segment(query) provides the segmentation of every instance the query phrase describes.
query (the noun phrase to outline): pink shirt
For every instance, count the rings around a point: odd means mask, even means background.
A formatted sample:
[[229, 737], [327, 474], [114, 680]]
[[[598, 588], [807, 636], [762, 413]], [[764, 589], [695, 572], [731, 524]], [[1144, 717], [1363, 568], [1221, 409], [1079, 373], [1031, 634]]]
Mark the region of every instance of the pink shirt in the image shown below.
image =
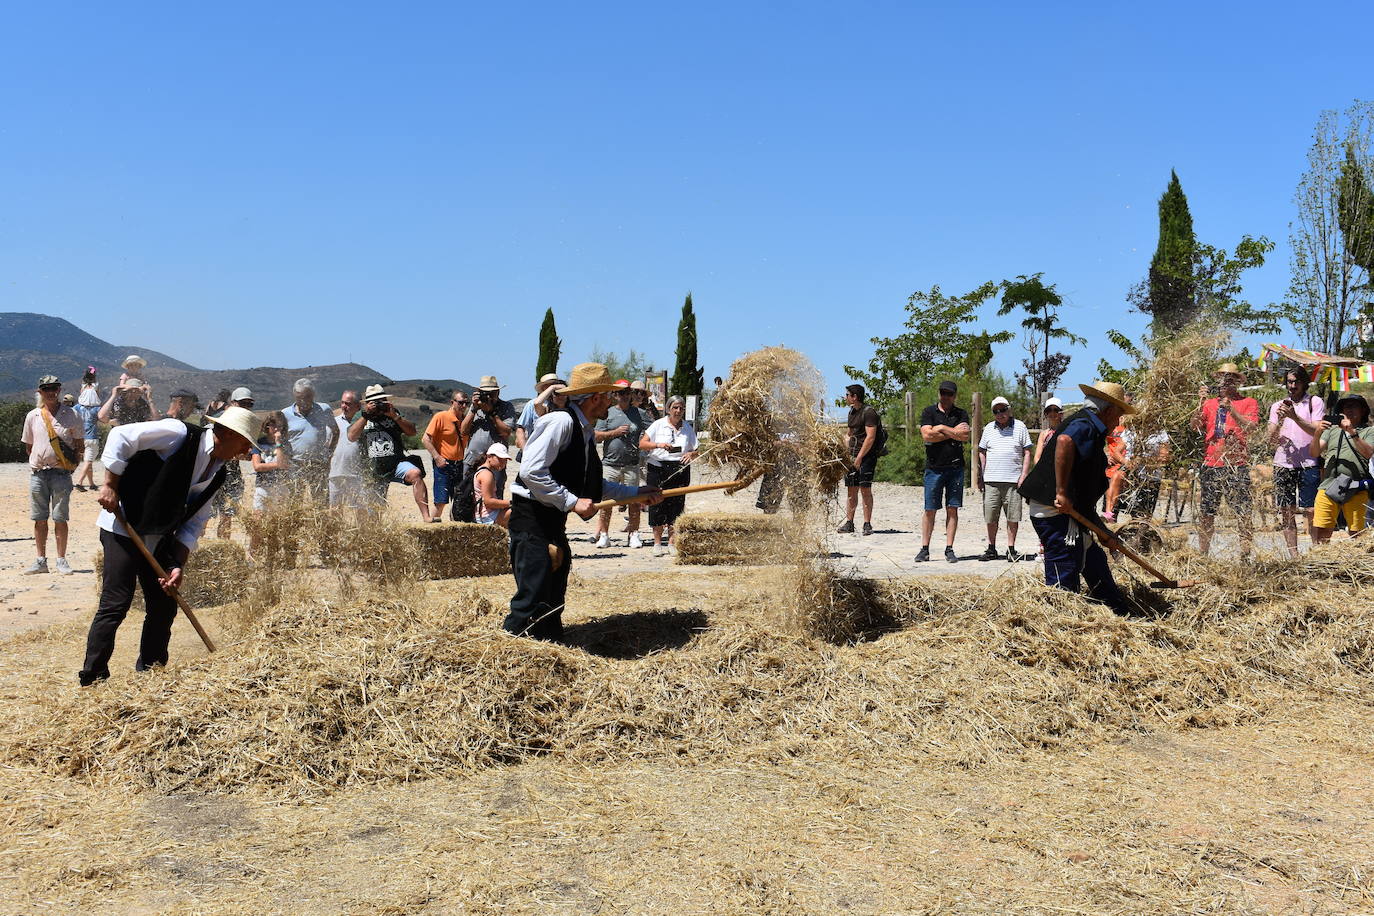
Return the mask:
[[[53, 449], [42, 414], [42, 408], [34, 408], [26, 416], [21, 435], [21, 441], [26, 445], [30, 445], [29, 464], [33, 471], [61, 467]], [[78, 443], [83, 441], [84, 425], [73, 409], [68, 406], [61, 406], [52, 415], [53, 430], [60, 438], [79, 452]], [[76, 463], [80, 462], [80, 453]]]
[[[1313, 436], [1304, 430], [1292, 419], [1284, 419], [1280, 428], [1281, 441], [1275, 452], [1273, 462], [1276, 467], [1299, 468], [1316, 466], [1318, 460], [1311, 456], [1310, 447]], [[1302, 420], [1315, 424], [1324, 417], [1325, 407], [1322, 397], [1308, 396], [1305, 402], [1294, 402], [1295, 412]], [[1269, 416], [1270, 425], [1279, 423], [1278, 416], [1282, 401], [1271, 405]]]

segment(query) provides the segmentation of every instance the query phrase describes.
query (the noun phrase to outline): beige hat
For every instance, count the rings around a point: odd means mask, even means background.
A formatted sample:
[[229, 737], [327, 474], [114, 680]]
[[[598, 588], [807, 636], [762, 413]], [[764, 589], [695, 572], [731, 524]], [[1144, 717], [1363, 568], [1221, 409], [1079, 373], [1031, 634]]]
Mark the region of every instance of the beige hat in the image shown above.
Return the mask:
[[605, 365], [597, 363], [583, 363], [574, 367], [571, 374], [571, 383], [557, 389], [557, 393], [568, 395], [580, 395], [614, 391], [619, 388]]
[[1222, 364], [1213, 375], [1219, 376], [1232, 375], [1240, 376], [1243, 380], [1244, 372], [1234, 363], [1228, 362]]
[[141, 380], [137, 378], [127, 378], [124, 383], [124, 387], [129, 388], [141, 388], [145, 387], [145, 383]]
[[639, 379], [631, 381], [630, 388], [633, 390], [642, 391], [646, 391], [647, 387], [643, 380], [637, 380]]
[[250, 445], [256, 441], [260, 433], [261, 423], [252, 411], [238, 406], [229, 406], [218, 416], [204, 416], [205, 421], [225, 428], [242, 436]]
[[388, 397], [382, 385], [378, 384], [366, 386], [363, 401], [368, 402], [380, 400], [384, 400]]
[[[566, 385], [566, 380], [562, 379], [555, 373], [547, 373], [540, 378], [536, 386], [536, 392], [541, 392], [551, 384]], [[488, 377], [494, 382], [494, 378]]]
[[495, 456], [504, 459], [509, 459], [510, 457], [507, 447], [503, 443], [495, 442], [487, 449], [486, 456]]
[[122, 366], [128, 373], [132, 374], [146, 367], [147, 361], [143, 358], [135, 354], [130, 354], [123, 361]]
[[1100, 381], [1091, 386], [1080, 383], [1079, 387], [1085, 395], [1098, 397], [1106, 400], [1121, 408], [1125, 416], [1137, 413], [1136, 409], [1126, 401], [1126, 392], [1119, 383]]
[[994, 398], [990, 406], [994, 408], [998, 406], [1010, 406], [1009, 402], [1005, 397], [999, 396]]
[[482, 376], [477, 388], [482, 391], [491, 392], [499, 392], [502, 386], [497, 381], [496, 377], [491, 375]]

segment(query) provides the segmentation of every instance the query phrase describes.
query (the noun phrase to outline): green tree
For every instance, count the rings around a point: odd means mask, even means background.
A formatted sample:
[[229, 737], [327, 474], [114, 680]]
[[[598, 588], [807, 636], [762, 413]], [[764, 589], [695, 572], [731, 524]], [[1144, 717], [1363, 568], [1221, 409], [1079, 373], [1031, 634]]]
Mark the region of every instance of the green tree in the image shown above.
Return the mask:
[[967, 360], [991, 356], [991, 346], [1013, 339], [1011, 331], [968, 333], [963, 327], [976, 319], [977, 309], [995, 294], [998, 285], [988, 282], [961, 296], [946, 296], [937, 284], [928, 291], [913, 292], [906, 304], [905, 332], [893, 337], [877, 337], [870, 339], [875, 349], [866, 371], [846, 364], [844, 372], [865, 386], [869, 401], [879, 408], [895, 404], [905, 390], [917, 391], [937, 381], [936, 376], [961, 374]]
[[[1256, 238], [1244, 234], [1232, 252], [1205, 243], [1194, 242], [1191, 272], [1195, 309], [1192, 322], [1215, 324], [1228, 330], [1256, 334], [1274, 334], [1281, 330], [1279, 322], [1282, 313], [1277, 304], [1256, 305], [1244, 297], [1242, 279], [1243, 273], [1263, 266], [1267, 254], [1273, 250], [1275, 244], [1263, 236]], [[1127, 295], [1128, 303], [1139, 311], [1149, 312], [1149, 296], [1148, 279], [1133, 286]], [[1154, 321], [1150, 335], [1165, 341], [1182, 328], [1167, 328]]]
[[1064, 303], [1053, 284], [1044, 285], [1041, 272], [1030, 276], [1022, 275], [1001, 284], [1003, 293], [997, 315], [1005, 316], [1019, 309], [1025, 316], [1021, 322], [1024, 333], [1023, 345], [1029, 356], [1022, 364], [1026, 371], [1016, 376], [1017, 382], [1030, 391], [1032, 404], [1042, 404], [1045, 393], [1054, 389], [1067, 370], [1071, 357], [1061, 352], [1051, 352], [1051, 343], [1056, 340], [1079, 345], [1086, 343], [1085, 339], [1069, 331], [1059, 323], [1059, 310]]
[[557, 334], [554, 316], [552, 309], [547, 308], [539, 333], [539, 348], [535, 376], [536, 381], [545, 375], [551, 373], [556, 374], [558, 370], [557, 364], [561, 354], [562, 341]]
[[34, 406], [33, 401], [0, 401], [0, 462], [27, 461], [27, 451], [21, 440], [24, 419]]
[[1188, 324], [1196, 317], [1197, 307], [1192, 269], [1196, 244], [1189, 207], [1176, 172], [1171, 170], [1171, 179], [1158, 204], [1159, 222], [1159, 236], [1156, 250], [1150, 264], [1147, 281], [1147, 294], [1139, 305], [1140, 310], [1152, 316], [1153, 327], [1158, 332], [1173, 332]]
[[613, 379], [624, 378], [631, 381], [643, 377], [650, 364], [645, 355], [631, 348], [624, 357], [612, 351], [602, 349], [595, 345], [589, 357], [590, 362], [600, 363], [606, 366]]
[[691, 395], [701, 396], [704, 388], [704, 368], [697, 365], [698, 353], [698, 343], [696, 323], [691, 293], [689, 292], [685, 299], [677, 332], [676, 365], [670, 381], [670, 394], [686, 396]]

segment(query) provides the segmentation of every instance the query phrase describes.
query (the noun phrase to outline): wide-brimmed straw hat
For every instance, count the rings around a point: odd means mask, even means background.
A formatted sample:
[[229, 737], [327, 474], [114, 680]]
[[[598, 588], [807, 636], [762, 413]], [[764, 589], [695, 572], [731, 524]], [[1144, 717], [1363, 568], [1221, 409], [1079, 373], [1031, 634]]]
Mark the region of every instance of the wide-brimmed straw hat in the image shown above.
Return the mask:
[[251, 444], [256, 441], [260, 433], [261, 423], [253, 412], [245, 408], [234, 406], [229, 406], [218, 416], [205, 416], [204, 421], [223, 427], [240, 435]]
[[1218, 367], [1214, 374], [1216, 376], [1225, 376], [1232, 375], [1244, 378], [1244, 373], [1235, 363], [1227, 362]]
[[123, 361], [122, 366], [128, 373], [132, 374], [139, 371], [147, 366], [147, 361], [143, 358], [135, 354], [130, 354]]
[[383, 386], [379, 384], [375, 384], [366, 387], [364, 394], [363, 402], [370, 402], [387, 399], [388, 396]]
[[[536, 385], [536, 392], [541, 392], [551, 385], [556, 384], [561, 386], [568, 383], [555, 373], [547, 373], [540, 378]], [[491, 381], [496, 381], [493, 377]]]
[[1091, 386], [1080, 383], [1079, 387], [1084, 394], [1104, 399], [1121, 408], [1124, 414], [1128, 415], [1137, 413], [1136, 408], [1127, 402], [1124, 388], [1119, 384], [1113, 382], [1099, 381]]
[[482, 376], [477, 389], [486, 392], [499, 392], [502, 387], [498, 382], [496, 377], [491, 375]]
[[605, 365], [598, 363], [582, 363], [572, 369], [570, 384], [557, 388], [557, 393], [571, 396], [616, 391], [618, 387]]

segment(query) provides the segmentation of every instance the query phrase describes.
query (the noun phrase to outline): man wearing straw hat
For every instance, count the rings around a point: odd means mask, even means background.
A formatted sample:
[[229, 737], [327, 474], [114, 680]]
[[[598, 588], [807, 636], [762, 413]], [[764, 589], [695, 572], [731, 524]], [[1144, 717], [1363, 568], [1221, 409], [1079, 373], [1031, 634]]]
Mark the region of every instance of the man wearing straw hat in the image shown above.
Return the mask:
[[1259, 408], [1255, 398], [1240, 396], [1239, 387], [1245, 376], [1235, 364], [1229, 362], [1220, 366], [1216, 373], [1219, 389], [1218, 396], [1209, 398], [1209, 389], [1204, 384], [1199, 391], [1200, 402], [1192, 422], [1193, 429], [1204, 433], [1205, 454], [1200, 474], [1200, 500], [1198, 520], [1199, 549], [1205, 556], [1210, 550], [1216, 513], [1224, 498], [1235, 511], [1242, 556], [1249, 556], [1253, 545], [1252, 496], [1246, 435], [1259, 423]]
[[1027, 503], [1032, 524], [1044, 547], [1045, 584], [1078, 593], [1081, 580], [1086, 581], [1089, 596], [1104, 603], [1120, 614], [1128, 611], [1130, 606], [1113, 579], [1105, 551], [1096, 543], [1091, 532], [1080, 525], [1066, 512], [1070, 507], [1089, 521], [1102, 525], [1095, 506], [1107, 490], [1105, 442], [1109, 431], [1118, 425], [1122, 416], [1135, 413], [1119, 383], [1099, 382], [1092, 386], [1079, 384], [1087, 404], [1054, 431], [1040, 457], [1018, 490]]
[[513, 431], [517, 417], [513, 405], [499, 397], [501, 386], [494, 375], [482, 376], [477, 388], [471, 393], [471, 402], [460, 426], [461, 435], [466, 443], [462, 479], [454, 496], [452, 515], [455, 521], [475, 522], [475, 504], [472, 478], [485, 459], [489, 446], [495, 442], [507, 443]]
[[509, 633], [558, 642], [563, 638], [562, 616], [571, 561], [565, 526], [569, 511], [590, 520], [603, 496], [618, 499], [647, 494], [650, 504], [661, 500], [658, 490], [624, 485], [604, 478], [594, 436], [594, 424], [605, 417], [611, 404], [610, 393], [618, 389], [604, 364], [584, 363], [573, 368], [569, 385], [558, 388], [570, 400], [565, 408], [552, 410], [537, 420], [525, 448], [520, 473], [513, 484], [509, 525], [511, 559], [516, 588], [503, 628]]
[[[146, 613], [135, 670], [166, 664], [172, 623], [178, 607], [171, 593], [184, 584], [183, 568], [214, 511], [212, 498], [225, 479], [224, 462], [242, 459], [257, 438], [260, 424], [251, 411], [234, 405], [199, 428], [173, 418], [119, 426], [111, 431], [101, 458], [106, 477], [98, 498], [103, 509], [98, 520], [105, 563], [99, 604], [88, 635], [86, 659], [78, 678], [84, 687], [107, 678], [116, 634], [130, 607], [136, 583], [142, 587]], [[121, 509], [125, 520], [141, 536], [168, 573], [160, 579], [129, 536], [116, 511]]]

